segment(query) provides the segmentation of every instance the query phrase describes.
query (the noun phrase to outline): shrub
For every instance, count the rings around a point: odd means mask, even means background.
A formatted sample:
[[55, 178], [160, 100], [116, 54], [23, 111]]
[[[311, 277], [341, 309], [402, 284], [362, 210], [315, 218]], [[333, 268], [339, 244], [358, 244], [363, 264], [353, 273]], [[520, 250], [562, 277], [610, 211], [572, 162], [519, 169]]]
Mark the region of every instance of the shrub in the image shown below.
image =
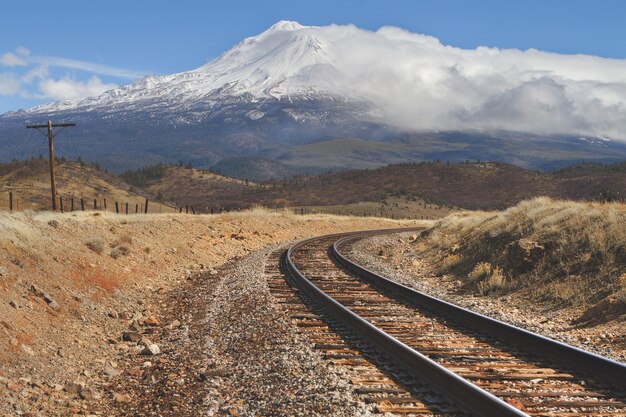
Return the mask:
[[472, 281], [478, 281], [486, 277], [488, 277], [491, 272], [491, 264], [487, 262], [480, 262], [475, 265], [472, 271], [468, 274], [468, 278]]
[[104, 243], [102, 239], [100, 238], [92, 238], [86, 242], [86, 246], [95, 253], [100, 254], [104, 251]]
[[124, 245], [120, 245], [115, 248], [111, 251], [110, 256], [115, 259], [118, 259], [119, 257], [128, 255], [130, 253], [130, 249], [129, 247]]
[[443, 274], [449, 272], [455, 266], [460, 263], [462, 259], [460, 255], [456, 254], [449, 254], [442, 260], [436, 269], [436, 274]]
[[503, 270], [499, 267], [495, 267], [491, 272], [489, 276], [484, 280], [478, 283], [478, 289], [481, 294], [486, 294], [502, 289], [506, 288], [506, 279], [504, 275]]

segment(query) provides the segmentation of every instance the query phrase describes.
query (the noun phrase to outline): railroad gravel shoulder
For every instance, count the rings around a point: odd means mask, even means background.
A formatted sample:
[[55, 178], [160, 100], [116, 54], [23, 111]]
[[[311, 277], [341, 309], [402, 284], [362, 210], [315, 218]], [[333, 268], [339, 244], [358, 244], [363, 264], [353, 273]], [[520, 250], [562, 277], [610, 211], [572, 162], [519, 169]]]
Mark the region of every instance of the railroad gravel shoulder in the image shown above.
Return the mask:
[[153, 358], [134, 353], [125, 355], [121, 360], [128, 363], [122, 368], [131, 369], [127, 374], [116, 377], [107, 387], [107, 394], [99, 406], [102, 411], [112, 407], [120, 409], [119, 415], [146, 416], [249, 416], [253, 415], [328, 416], [370, 415], [368, 411], [353, 398], [348, 380], [335, 368], [329, 367], [306, 339], [298, 333], [283, 309], [270, 294], [263, 269], [269, 253], [279, 248], [275, 246], [229, 263], [214, 273], [197, 275], [181, 288], [173, 292], [167, 303], [164, 325], [149, 338], [161, 347], [161, 353]]
[[[176, 312], [189, 302], [181, 293], [171, 316], [165, 316], [165, 308], [171, 306], [170, 299], [182, 288], [193, 296], [192, 282], [202, 294], [200, 274], [207, 276], [235, 257], [242, 257], [268, 246], [304, 237], [353, 230], [414, 225], [416, 223], [381, 219], [321, 215], [297, 216], [292, 213], [256, 209], [244, 212], [194, 216], [182, 214], [120, 215], [105, 212], [41, 213], [30, 212], [0, 213], [0, 416], [59, 417], [72, 414], [113, 416], [118, 415], [117, 406], [133, 399], [122, 391], [109, 391], [105, 389], [115, 378], [142, 381], [148, 375], [156, 380], [172, 374], [169, 384], [177, 384], [181, 381], [165, 362], [162, 368], [164, 375], [145, 371], [172, 358], [168, 352], [186, 344], [179, 322], [185, 322]], [[106, 397], [116, 396], [115, 408], [95, 410], [94, 404]], [[126, 355], [138, 359], [130, 368], [124, 359]], [[187, 307], [194, 316], [199, 309]], [[162, 336], [171, 342], [159, 343]], [[149, 389], [161, 389], [157, 383]], [[145, 393], [137, 391], [137, 398]]]
[[575, 309], [556, 309], [546, 304], [532, 303], [521, 292], [501, 295], [483, 295], [467, 292], [457, 278], [450, 275], [436, 276], [431, 265], [424, 259], [417, 256], [408, 246], [417, 238], [414, 232], [369, 237], [356, 242], [344, 253], [350, 260], [384, 276], [428, 294], [491, 317], [621, 362], [626, 362], [626, 348], [622, 340], [626, 329], [624, 322], [612, 322], [593, 327], [582, 327], [573, 325], [571, 321], [581, 313]]

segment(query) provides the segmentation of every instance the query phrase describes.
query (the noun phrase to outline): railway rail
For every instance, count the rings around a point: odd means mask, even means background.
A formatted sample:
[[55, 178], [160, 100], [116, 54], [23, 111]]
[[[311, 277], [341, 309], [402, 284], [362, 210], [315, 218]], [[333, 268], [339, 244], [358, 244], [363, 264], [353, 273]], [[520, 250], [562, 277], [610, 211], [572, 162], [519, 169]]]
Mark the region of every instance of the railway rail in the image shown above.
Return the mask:
[[468, 414], [488, 417], [513, 416], [626, 416], [626, 365], [587, 352], [461, 308], [388, 280], [348, 260], [341, 252], [343, 247], [374, 233], [392, 233], [398, 230], [324, 236], [303, 241], [291, 247], [283, 257], [283, 267], [292, 286], [288, 287], [281, 274], [274, 271], [269, 281], [271, 289], [290, 309], [299, 326], [312, 331], [312, 339], [328, 358], [350, 366], [356, 391], [377, 404], [379, 410], [396, 414], [449, 415]]

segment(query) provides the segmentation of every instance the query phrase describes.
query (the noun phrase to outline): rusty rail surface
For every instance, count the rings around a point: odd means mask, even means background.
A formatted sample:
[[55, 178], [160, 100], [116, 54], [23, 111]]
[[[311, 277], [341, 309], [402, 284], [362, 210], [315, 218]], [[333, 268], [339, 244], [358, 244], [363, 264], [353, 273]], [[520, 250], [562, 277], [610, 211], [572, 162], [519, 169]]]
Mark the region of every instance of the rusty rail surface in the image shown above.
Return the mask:
[[[333, 316], [343, 321], [357, 334], [401, 365], [405, 371], [430, 383], [463, 409], [480, 416], [524, 416], [533, 415], [592, 416], [626, 416], [626, 408], [622, 391], [626, 377], [625, 365], [544, 337], [456, 306], [393, 282], [348, 260], [339, 250], [343, 245], [374, 234], [404, 232], [418, 229], [389, 230], [324, 236], [300, 242], [288, 249], [284, 262], [287, 271], [302, 290]], [[591, 385], [567, 371], [580, 371], [592, 378]], [[551, 358], [557, 366], [544, 362], [546, 357]]]

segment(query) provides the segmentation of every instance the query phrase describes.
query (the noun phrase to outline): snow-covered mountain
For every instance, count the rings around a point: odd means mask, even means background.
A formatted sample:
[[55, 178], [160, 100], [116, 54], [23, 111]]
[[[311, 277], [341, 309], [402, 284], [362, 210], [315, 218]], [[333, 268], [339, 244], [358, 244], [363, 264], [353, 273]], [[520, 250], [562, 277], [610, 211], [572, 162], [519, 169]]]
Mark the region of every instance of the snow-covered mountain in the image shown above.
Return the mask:
[[[443, 45], [435, 38], [385, 26], [374, 33], [351, 26], [303, 26], [296, 22], [280, 21], [258, 36], [247, 38], [211, 62], [193, 70], [169, 75], [149, 76], [96, 97], [52, 103], [0, 115], [2, 158], [26, 157], [39, 152], [38, 144], [30, 141], [18, 147], [15, 140], [24, 136], [24, 123], [50, 118], [76, 121], [79, 127], [66, 131], [72, 147], [60, 148], [67, 155], [99, 160], [117, 170], [165, 160], [192, 160], [196, 165], [209, 166], [221, 159], [238, 156], [255, 156], [288, 162], [323, 140], [322, 151], [314, 149], [318, 159], [323, 158], [324, 146], [334, 155], [339, 149], [350, 154], [336, 166], [361, 166], [416, 159], [498, 159], [535, 167], [545, 165], [540, 159], [563, 162], [566, 147], [568, 160], [621, 158], [622, 141], [626, 136], [626, 61], [579, 55], [567, 56], [533, 50], [523, 51], [481, 47], [469, 50]], [[544, 155], [520, 155], [510, 143], [526, 141], [543, 144]], [[361, 142], [336, 142], [348, 138], [377, 142], [363, 147]], [[308, 161], [315, 166], [329, 166], [319, 161]], [[444, 132], [464, 132], [460, 137]]]
[[209, 109], [225, 100], [234, 101], [261, 102], [265, 100], [300, 100], [325, 98], [335, 100], [360, 102], [368, 100], [350, 77], [337, 67], [336, 57], [337, 51], [332, 45], [332, 39], [320, 28], [303, 26], [296, 22], [280, 21], [259, 35], [246, 39], [216, 59], [195, 70], [163, 76], [149, 76], [123, 87], [108, 91], [100, 96], [77, 100], [60, 101], [35, 107], [25, 112], [31, 114], [52, 114], [73, 111], [104, 111], [150, 109], [166, 106], [167, 112], [192, 110], [198, 106]]

